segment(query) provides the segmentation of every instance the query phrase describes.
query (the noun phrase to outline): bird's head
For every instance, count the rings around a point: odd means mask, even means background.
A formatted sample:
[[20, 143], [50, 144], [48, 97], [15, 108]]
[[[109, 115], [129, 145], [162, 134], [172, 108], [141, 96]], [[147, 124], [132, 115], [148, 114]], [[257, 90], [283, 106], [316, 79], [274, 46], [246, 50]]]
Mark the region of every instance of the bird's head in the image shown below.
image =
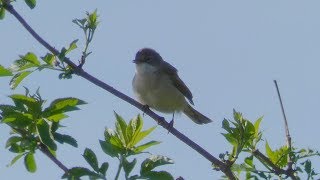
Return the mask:
[[147, 63], [154, 66], [160, 64], [162, 60], [162, 57], [154, 50], [150, 48], [144, 48], [140, 50], [136, 53], [135, 59], [132, 61], [136, 64]]

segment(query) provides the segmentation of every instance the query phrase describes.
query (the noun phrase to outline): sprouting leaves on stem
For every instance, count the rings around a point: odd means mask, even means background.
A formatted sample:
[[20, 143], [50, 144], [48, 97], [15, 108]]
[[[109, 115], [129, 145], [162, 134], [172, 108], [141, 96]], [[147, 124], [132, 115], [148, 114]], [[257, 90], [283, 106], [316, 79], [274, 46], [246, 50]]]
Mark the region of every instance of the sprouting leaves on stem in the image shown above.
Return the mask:
[[[85, 36], [85, 45], [84, 49], [82, 53], [82, 61], [84, 61], [88, 55], [89, 56], [91, 53], [92, 52], [88, 52], [89, 44], [90, 44], [92, 40], [96, 29], [99, 23], [98, 20], [97, 10], [95, 10], [95, 11], [91, 13], [87, 12], [86, 14], [86, 18], [80, 19], [74, 19], [72, 22], [79, 26], [83, 31]], [[83, 63], [85, 63], [84, 62], [80, 62]]]
[[[265, 145], [265, 155], [258, 150], [257, 147], [262, 138], [262, 134], [260, 130], [260, 125], [263, 117], [257, 119], [253, 124], [240, 113], [234, 110], [233, 114], [234, 120], [223, 120], [222, 126], [226, 133], [221, 133], [232, 146], [232, 152], [223, 153], [219, 156], [222, 161], [230, 164], [233, 172], [238, 173], [238, 177], [240, 177], [241, 172], [245, 172], [246, 179], [271, 179], [274, 177], [279, 177], [283, 179], [293, 177], [298, 177], [298, 172], [307, 174], [310, 179], [316, 177], [317, 173], [309, 168], [308, 159], [302, 163], [299, 163], [302, 159], [320, 155], [317, 151], [302, 149], [296, 152], [294, 147], [291, 152], [287, 145], [287, 144], [277, 149], [273, 150], [267, 141]], [[250, 154], [244, 158], [244, 162], [240, 164], [236, 164], [236, 162], [240, 153]], [[294, 169], [285, 169], [289, 167], [289, 156], [290, 156], [293, 162], [290, 162], [291, 163], [295, 164]], [[266, 168], [264, 169], [256, 164], [255, 161], [260, 163]], [[293, 172], [295, 174], [288, 174]]]
[[[43, 57], [41, 57], [41, 60], [45, 63], [42, 63], [34, 53], [30, 52], [29, 52], [24, 55], [20, 55], [18, 59], [14, 61], [12, 65], [8, 68], [4, 68], [4, 67], [0, 65], [0, 77], [12, 76], [12, 77], [9, 83], [11, 89], [15, 89], [26, 77], [37, 70], [40, 71], [44, 69], [49, 69], [58, 71], [62, 71], [61, 75], [59, 75], [60, 79], [65, 78], [71, 78], [71, 74], [74, 72], [72, 70], [69, 66], [65, 67], [64, 63], [61, 61], [57, 61], [57, 57], [50, 53], [48, 53]], [[76, 48], [77, 47], [75, 43], [78, 41], [73, 41], [68, 49], [63, 49], [62, 53], [58, 56], [63, 56], [63, 57], [72, 50]]]
[[36, 172], [36, 164], [34, 158], [34, 154], [41, 145], [45, 146], [53, 155], [57, 149], [56, 142], [63, 143], [67, 143], [73, 146], [77, 146], [76, 140], [70, 136], [58, 133], [57, 131], [61, 126], [58, 124], [66, 117], [65, 113], [79, 109], [78, 106], [86, 103], [78, 98], [60, 98], [53, 101], [47, 108], [43, 108], [43, 106], [46, 101], [42, 99], [38, 89], [35, 94], [30, 94], [29, 90], [26, 87], [26, 91], [25, 95], [21, 94], [14, 94], [9, 96], [13, 102], [13, 105], [5, 104], [0, 104], [0, 110], [1, 122], [12, 128], [11, 137], [6, 141], [6, 146], [11, 152], [19, 154], [11, 161], [10, 165], [14, 164], [19, 159], [24, 156], [25, 165], [28, 171], [32, 172]]
[[[135, 158], [129, 161], [129, 157], [140, 154], [146, 149], [160, 143], [156, 141], [151, 141], [142, 145], [136, 145], [152, 132], [155, 127], [143, 131], [143, 121], [140, 115], [133, 119], [128, 123], [119, 115], [115, 112], [116, 122], [114, 131], [110, 129], [106, 129], [105, 134], [105, 141], [100, 140], [100, 144], [103, 151], [110, 157], [116, 157], [119, 161], [118, 169], [116, 174], [115, 179], [119, 179], [120, 173], [123, 169], [124, 173], [125, 179], [131, 180], [140, 179], [156, 179], [173, 180], [173, 176], [169, 173], [165, 171], [156, 171], [155, 168], [168, 164], [173, 164], [173, 160], [167, 157], [159, 155], [153, 155], [142, 162], [140, 168], [140, 175], [130, 175], [137, 164], [137, 159]], [[106, 173], [109, 167], [109, 163], [105, 162], [100, 165], [99, 164], [96, 154], [90, 149], [86, 148], [83, 154], [84, 158], [90, 166], [92, 168], [78, 167], [71, 168], [70, 172], [63, 175], [62, 178], [69, 178], [67, 179], [80, 178], [86, 176], [92, 179], [105, 179]]]
[[145, 143], [141, 145], [136, 145], [141, 141], [153, 131], [157, 127], [153, 127], [149, 129], [142, 131], [143, 121], [140, 115], [133, 119], [127, 124], [123, 118], [116, 113], [115, 114], [117, 120], [115, 124], [116, 130], [114, 131], [110, 129], [105, 130], [105, 141], [100, 140], [100, 144], [105, 153], [113, 157], [120, 157], [120, 155], [127, 156], [142, 153], [146, 149], [152, 146], [159, 144], [160, 142], [156, 141], [152, 141]]
[[253, 124], [248, 120], [243, 117], [241, 113], [237, 112], [234, 110], [233, 114], [234, 116], [234, 121], [229, 121], [231, 120], [224, 119], [222, 123], [222, 128], [228, 132], [226, 133], [222, 133], [222, 134], [226, 139], [233, 147], [232, 153], [230, 154], [228, 159], [232, 162], [234, 162], [237, 158], [240, 152], [244, 150], [245, 151], [249, 151], [254, 150], [257, 144], [261, 139], [262, 134], [259, 130], [260, 123], [262, 119], [263, 118], [260, 118]]

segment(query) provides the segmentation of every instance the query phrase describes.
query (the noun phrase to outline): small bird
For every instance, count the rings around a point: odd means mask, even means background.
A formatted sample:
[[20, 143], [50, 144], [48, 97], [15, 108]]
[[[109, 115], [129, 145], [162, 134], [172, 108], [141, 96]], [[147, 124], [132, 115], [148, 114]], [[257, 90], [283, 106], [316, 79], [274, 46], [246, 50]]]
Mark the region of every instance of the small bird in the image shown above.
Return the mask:
[[[150, 48], [143, 48], [137, 52], [134, 60], [133, 61], [136, 65], [136, 70], [135, 75], [132, 82], [133, 90], [139, 102], [151, 108], [164, 113], [173, 113], [173, 117], [175, 112], [182, 112], [188, 116], [192, 121], [198, 124], [206, 124], [213, 121], [193, 108], [190, 104], [194, 105], [192, 99], [193, 97], [191, 92], [185, 84], [179, 77], [177, 73], [177, 69], [164, 60], [156, 51]], [[189, 103], [187, 102], [186, 98], [188, 99]]]

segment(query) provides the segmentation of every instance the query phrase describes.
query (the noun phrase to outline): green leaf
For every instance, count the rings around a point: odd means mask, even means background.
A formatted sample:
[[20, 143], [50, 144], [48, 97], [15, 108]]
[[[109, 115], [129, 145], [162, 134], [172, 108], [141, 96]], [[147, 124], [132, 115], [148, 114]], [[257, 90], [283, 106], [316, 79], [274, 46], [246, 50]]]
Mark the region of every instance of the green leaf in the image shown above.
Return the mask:
[[116, 131], [119, 136], [121, 141], [123, 145], [127, 146], [128, 142], [128, 138], [126, 132], [127, 134], [127, 125], [124, 119], [115, 112], [114, 112], [116, 119], [117, 120], [115, 124], [116, 128]]
[[167, 157], [159, 155], [152, 155], [152, 156], [143, 161], [143, 164], [142, 162], [141, 167], [140, 174], [144, 176], [146, 174], [155, 168], [159, 166], [165, 165], [168, 164], [172, 164], [174, 163], [173, 160]]
[[60, 122], [52, 122], [51, 125], [51, 132], [56, 132], [58, 129], [59, 128], [62, 126], [58, 123]]
[[248, 156], [250, 157], [246, 157], [244, 161], [245, 163], [251, 167], [254, 167], [253, 160], [253, 156]]
[[155, 171], [151, 171], [149, 172], [145, 174], [144, 173], [144, 177], [149, 178], [147, 179], [158, 180], [174, 180], [174, 177], [169, 173], [165, 171], [161, 171], [157, 172]]
[[310, 160], [306, 160], [304, 163], [304, 169], [307, 174], [310, 174], [312, 170], [312, 164]]
[[229, 134], [222, 133], [222, 134], [230, 144], [234, 146], [238, 146], [238, 142], [236, 138], [235, 137], [234, 138], [232, 134], [228, 133]]
[[[0, 9], [0, 20], [4, 19], [5, 15], [5, 8], [2, 6]], [[0, 74], [1, 74], [1, 73], [0, 72]]]
[[300, 164], [303, 165], [304, 165], [304, 169], [308, 176], [306, 179], [315, 179], [315, 177], [313, 176], [319, 175], [319, 174], [315, 172], [314, 168], [312, 167], [312, 163], [309, 159], [304, 162]]
[[58, 58], [62, 61], [63, 61], [66, 55], [67, 54], [73, 50], [77, 48], [76, 42], [77, 44], [78, 39], [77, 39], [73, 41], [72, 41], [69, 46], [67, 50], [65, 47], [62, 48], [59, 55], [58, 54]]
[[21, 140], [20, 146], [24, 149], [35, 149], [36, 147], [36, 141], [34, 139], [30, 138], [25, 138]]
[[130, 120], [127, 126], [126, 132], [128, 136], [129, 140], [130, 140], [132, 139], [135, 132], [137, 128], [137, 118], [134, 118]]
[[87, 21], [87, 19], [83, 18], [85, 19], [75, 19], [71, 21], [80, 27], [80, 28], [84, 29], [84, 26]]
[[88, 163], [94, 170], [98, 172], [99, 171], [98, 162], [97, 158], [95, 154], [91, 149], [87, 148], [86, 148], [84, 152], [83, 156]]
[[69, 46], [69, 47], [66, 52], [65, 54], [66, 54], [77, 48], [76, 42], [77, 44], [78, 40], [77, 38], [76, 40], [72, 41]]
[[56, 151], [57, 147], [53, 139], [54, 139], [52, 135], [50, 127], [46, 121], [42, 119], [39, 119], [36, 126], [37, 127], [37, 131], [39, 135], [40, 139], [41, 142], [51, 149], [55, 151]]
[[40, 63], [37, 57], [34, 53], [30, 52], [29, 52], [23, 57], [21, 58], [31, 63], [32, 64], [34, 64], [36, 66], [40, 66]]
[[106, 173], [108, 169], [109, 165], [107, 162], [104, 162], [99, 169], [99, 172], [103, 174], [105, 177], [106, 175]]
[[21, 82], [22, 80], [30, 74], [33, 72], [31, 71], [23, 71], [25, 72], [18, 73], [14, 75], [9, 84], [11, 89], [15, 89]]
[[47, 53], [44, 57], [40, 58], [47, 63], [49, 65], [54, 65], [55, 57], [53, 54], [49, 53]]
[[10, 96], [9, 97], [15, 102], [19, 102], [28, 106], [32, 106], [36, 103], [38, 102], [33, 98], [20, 94], [14, 94]]
[[65, 178], [73, 179], [76, 178], [76, 179], [81, 177], [86, 176], [97, 178], [101, 178], [99, 174], [93, 172], [86, 168], [82, 167], [73, 167], [75, 168], [71, 168], [68, 172], [69, 173], [67, 173], [62, 176], [63, 180]]
[[9, 96], [14, 102], [16, 105], [20, 105], [22, 104], [27, 106], [27, 111], [31, 113], [35, 116], [33, 117], [37, 117], [41, 114], [41, 110], [42, 102], [38, 101], [34, 98], [29, 97], [21, 94], [14, 94], [10, 96]]
[[33, 9], [36, 5], [36, 0], [25, 0], [25, 3], [30, 7], [28, 8]]
[[44, 110], [44, 115], [45, 117], [49, 117], [56, 114], [60, 114], [66, 112], [77, 110], [79, 110], [79, 108], [75, 106], [86, 104], [86, 102], [77, 98], [69, 97], [67, 98], [60, 98], [55, 100], [51, 103], [49, 107]]
[[60, 114], [56, 114], [45, 118], [47, 119], [47, 120], [55, 122], [59, 122], [59, 121], [68, 117], [70, 117], [62, 113]]
[[25, 153], [20, 153], [22, 154], [19, 154], [12, 159], [10, 163], [10, 164], [7, 165], [7, 167], [11, 166], [16, 163], [19, 159], [25, 155]]
[[128, 177], [130, 173], [133, 169], [137, 162], [137, 160], [135, 159], [131, 162], [129, 162], [124, 156], [122, 159], [122, 164], [127, 178], [127, 175]]
[[118, 154], [121, 154], [121, 149], [118, 148], [109, 143], [110, 142], [99, 140], [100, 144], [101, 147], [104, 152], [108, 155], [112, 157], [118, 157]]
[[230, 133], [231, 132], [230, 128], [230, 124], [228, 120], [226, 119], [224, 119], [222, 123], [222, 128], [226, 130], [226, 131]]
[[88, 12], [87, 16], [88, 15], [87, 21], [88, 19], [88, 26], [89, 28], [94, 30], [94, 28], [95, 30], [98, 24], [97, 17], [98, 19], [97, 11], [96, 9], [93, 13], [89, 14]]
[[24, 161], [24, 163], [26, 168], [29, 172], [33, 173], [35, 172], [37, 168], [36, 163], [34, 158], [34, 154], [30, 152], [25, 156]]
[[276, 150], [272, 150], [269, 145], [267, 141], [265, 146], [267, 155], [269, 158], [273, 163], [281, 168], [285, 167], [287, 165], [288, 161], [288, 156], [289, 150], [287, 146], [283, 146]]
[[29, 125], [34, 121], [31, 114], [16, 112], [11, 112], [11, 113], [3, 117], [2, 122], [3, 123], [7, 123], [11, 125], [16, 127], [23, 128]]
[[241, 124], [241, 122], [243, 119], [243, 117], [241, 113], [236, 111], [237, 110], [233, 110], [234, 120], [235, 120], [239, 123]]
[[267, 141], [265, 147], [267, 156], [271, 159], [274, 159], [274, 153], [268, 143]]
[[17, 153], [23, 153], [24, 152], [24, 148], [23, 150], [22, 147], [20, 145], [16, 144], [11, 144], [11, 147], [9, 149], [10, 152]]
[[128, 144], [130, 147], [136, 145], [137, 141], [136, 143], [135, 140], [138, 135], [141, 131], [143, 126], [143, 121], [140, 115], [138, 115], [138, 116], [130, 121], [127, 128], [127, 132], [129, 139], [130, 142]]
[[17, 72], [32, 68], [41, 66], [40, 65], [40, 63], [37, 57], [34, 53], [28, 52], [27, 54], [23, 56], [18, 56], [21, 58], [19, 59], [14, 61], [14, 62], [9, 69], [10, 70], [13, 72]]
[[126, 148], [122, 143], [120, 139], [116, 133], [111, 129], [106, 129], [104, 134], [105, 136], [106, 143], [107, 142], [111, 144], [111, 145], [121, 149], [125, 149]]
[[263, 117], [261, 117], [257, 119], [254, 124], [255, 132], [255, 136], [256, 138], [259, 132], [259, 129], [261, 121], [262, 121]]
[[[12, 76], [13, 75], [11, 71], [7, 69], [0, 65], [0, 77], [3, 76]], [[1, 9], [0, 11], [0, 20], [1, 18]]]
[[144, 131], [138, 133], [137, 135], [133, 140], [132, 146], [133, 145], [135, 145], [151, 133], [156, 127], [156, 126], [152, 127], [151, 128]]
[[[243, 142], [242, 145], [244, 148], [251, 148], [254, 143], [255, 134], [256, 132], [255, 133], [255, 128], [253, 124], [249, 121], [245, 119], [243, 119], [242, 124], [243, 129], [244, 131], [242, 137], [241, 135], [242, 139]], [[241, 140], [240, 138], [239, 140]]]
[[17, 136], [13, 136], [11, 137], [7, 140], [5, 148], [7, 148], [11, 146], [12, 144], [16, 144], [16, 143], [21, 141], [22, 139], [22, 137]]
[[77, 141], [71, 136], [58, 133], [55, 132], [53, 135], [55, 140], [60, 143], [62, 143], [60, 144], [66, 143], [74, 147], [78, 147]]
[[[22, 110], [18, 108], [18, 107], [10, 105], [0, 104], [0, 110], [2, 111], [1, 115], [3, 116], [7, 116], [7, 115], [15, 112], [20, 110]], [[24, 109], [25, 108], [21, 109], [24, 110]]]
[[255, 133], [255, 128], [254, 126], [250, 121], [246, 120], [242, 122], [244, 122], [244, 128], [245, 126], [244, 132], [245, 130], [244, 135], [245, 133], [245, 138], [249, 139], [253, 137]]
[[60, 52], [60, 54], [58, 54], [58, 58], [61, 59], [59, 60], [63, 62], [66, 55], [67, 49], [64, 47], [63, 47]]
[[135, 148], [134, 151], [136, 153], [140, 153], [144, 150], [150, 147], [161, 143], [162, 142], [156, 141], [151, 141], [147, 143], [146, 143]]

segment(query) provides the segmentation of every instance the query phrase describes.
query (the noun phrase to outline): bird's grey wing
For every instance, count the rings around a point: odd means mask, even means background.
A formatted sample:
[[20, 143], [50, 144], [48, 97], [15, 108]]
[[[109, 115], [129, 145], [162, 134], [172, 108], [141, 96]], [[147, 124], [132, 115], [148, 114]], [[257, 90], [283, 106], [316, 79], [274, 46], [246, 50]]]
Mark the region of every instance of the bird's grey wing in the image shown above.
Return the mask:
[[178, 72], [177, 69], [170, 64], [165, 61], [164, 60], [161, 66], [162, 71], [163, 71], [168, 74], [174, 86], [187, 98], [192, 105], [194, 105], [193, 100], [192, 101], [193, 96], [191, 92], [187, 86], [185, 84], [180, 78], [177, 73]]

